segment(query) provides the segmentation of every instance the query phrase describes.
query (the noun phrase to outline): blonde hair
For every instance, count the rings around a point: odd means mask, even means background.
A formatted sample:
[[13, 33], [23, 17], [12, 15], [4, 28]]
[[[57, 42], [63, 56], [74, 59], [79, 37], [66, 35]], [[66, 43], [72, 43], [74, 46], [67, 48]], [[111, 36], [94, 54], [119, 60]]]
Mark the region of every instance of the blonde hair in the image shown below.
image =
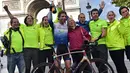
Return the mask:
[[44, 19], [48, 16], [44, 16], [42, 19], [42, 20], [40, 24], [40, 28], [41, 26], [44, 27], [43, 20], [44, 22]]
[[73, 20], [75, 23], [75, 27], [76, 25], [76, 23], [73, 18], [68, 18], [67, 21], [67, 25], [69, 28], [69, 20]]
[[114, 11], [109, 11], [107, 14], [107, 18], [108, 16], [108, 15], [110, 12], [114, 14], [114, 17], [116, 17], [116, 15]]

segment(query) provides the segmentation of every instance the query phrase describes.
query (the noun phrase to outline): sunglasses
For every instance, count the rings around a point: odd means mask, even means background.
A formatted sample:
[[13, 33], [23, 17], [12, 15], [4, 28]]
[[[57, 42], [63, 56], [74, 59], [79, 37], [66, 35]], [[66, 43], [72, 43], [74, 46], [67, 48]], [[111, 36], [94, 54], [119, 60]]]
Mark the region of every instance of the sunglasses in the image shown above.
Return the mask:
[[86, 18], [84, 17], [79, 17], [82, 18]]

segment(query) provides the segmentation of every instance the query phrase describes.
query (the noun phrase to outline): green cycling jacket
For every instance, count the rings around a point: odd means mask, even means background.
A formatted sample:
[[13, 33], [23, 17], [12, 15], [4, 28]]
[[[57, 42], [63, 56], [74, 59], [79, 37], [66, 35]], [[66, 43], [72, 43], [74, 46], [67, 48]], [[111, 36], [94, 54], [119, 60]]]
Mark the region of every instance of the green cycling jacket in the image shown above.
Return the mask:
[[106, 40], [106, 44], [110, 51], [111, 50], [118, 50], [126, 48], [125, 47], [124, 39], [122, 35], [122, 34], [119, 33], [119, 28], [118, 30], [119, 22], [120, 21], [114, 20], [115, 21], [111, 23], [107, 23], [110, 25], [107, 27], [107, 33]]
[[45, 45], [47, 44], [52, 45], [54, 41], [53, 40], [52, 28], [50, 26], [48, 27], [40, 27], [38, 30], [39, 39], [40, 43], [40, 50], [45, 50], [50, 49], [52, 48]]
[[38, 37], [38, 27], [37, 26], [39, 25], [36, 24], [31, 26], [21, 25], [20, 27], [23, 29], [25, 42], [24, 44], [24, 48], [39, 48]]
[[[18, 53], [23, 52], [23, 46], [24, 42], [23, 44], [24, 40], [23, 42], [24, 33], [22, 29], [21, 30], [21, 27], [19, 31], [16, 31], [8, 29], [8, 30], [4, 32], [4, 34], [7, 38], [9, 41], [9, 37], [11, 37], [11, 38], [10, 42], [11, 40], [10, 51], [11, 55], [13, 53]], [[12, 32], [11, 35], [10, 34], [10, 32]], [[19, 32], [20, 30], [21, 34]], [[13, 50], [14, 48], [15, 52]], [[22, 36], [21, 37], [21, 35], [22, 35]], [[12, 50], [12, 48], [13, 48], [13, 49]]]
[[130, 16], [127, 18], [122, 18], [120, 19], [119, 32], [122, 34], [125, 41], [125, 46], [130, 45]]

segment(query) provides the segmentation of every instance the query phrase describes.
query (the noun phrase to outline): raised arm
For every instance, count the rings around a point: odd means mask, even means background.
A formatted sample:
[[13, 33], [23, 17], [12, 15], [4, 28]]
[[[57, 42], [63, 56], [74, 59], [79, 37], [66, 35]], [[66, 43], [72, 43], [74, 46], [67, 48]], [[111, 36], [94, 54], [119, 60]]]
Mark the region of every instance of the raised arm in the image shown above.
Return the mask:
[[[105, 6], [104, 0], [103, 2], [102, 0], [100, 5], [99, 3], [100, 8], [99, 11], [99, 16], [100, 16]], [[94, 19], [90, 19], [88, 22], [88, 23], [92, 20]]]
[[9, 10], [7, 5], [6, 5], [3, 7], [4, 9], [7, 13], [10, 19], [14, 17]]
[[52, 17], [52, 12], [50, 10], [48, 14], [47, 15], [47, 16], [49, 20], [53, 20]]
[[99, 16], [100, 16], [105, 6], [104, 0], [103, 2], [102, 0], [100, 5], [99, 3], [100, 8], [99, 11]]
[[[62, 12], [62, 6], [60, 2], [59, 1], [57, 6], [55, 6], [53, 2], [52, 2], [49, 13], [47, 15], [49, 20], [53, 20], [53, 15], [52, 15], [54, 10], [54, 13], [55, 11], [57, 16], [58, 14], [61, 10]], [[57, 23], [59, 21], [58, 18], [59, 17], [56, 17], [54, 21], [54, 23]], [[54, 8], [51, 7], [54, 6]]]
[[52, 3], [50, 5], [50, 9], [47, 15], [49, 20], [53, 20], [52, 17], [53, 19], [52, 15], [53, 11], [56, 11], [56, 8], [54, 8], [55, 6], [52, 0]]
[[55, 7], [57, 7], [57, 11], [56, 15], [57, 15], [54, 21], [54, 23], [57, 23], [59, 21], [58, 18], [58, 14], [61, 10], [62, 12], [62, 6], [60, 2], [57, 3], [59, 4]]

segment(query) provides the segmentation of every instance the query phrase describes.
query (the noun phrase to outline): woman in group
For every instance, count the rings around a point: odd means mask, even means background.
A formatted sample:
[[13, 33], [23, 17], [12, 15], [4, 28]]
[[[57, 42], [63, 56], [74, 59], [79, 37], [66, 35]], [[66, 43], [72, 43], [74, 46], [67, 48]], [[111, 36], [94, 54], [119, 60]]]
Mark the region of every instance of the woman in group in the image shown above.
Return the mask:
[[116, 16], [114, 12], [113, 11], [109, 11], [107, 14], [107, 17], [109, 21], [108, 24], [107, 30], [106, 43], [109, 50], [110, 55], [116, 67], [117, 73], [128, 73], [125, 65], [124, 58], [124, 54], [125, 46], [123, 36], [119, 33], [118, 28], [119, 26], [120, 28], [119, 21], [116, 20], [115, 17]]
[[49, 63], [53, 63], [53, 55], [52, 57], [53, 53], [53, 48], [52, 47], [54, 43], [53, 36], [52, 28], [50, 26], [48, 22], [48, 17], [46, 16], [45, 15], [42, 19], [42, 21], [40, 25], [40, 28], [38, 30], [39, 34], [37, 35], [39, 35], [40, 45], [39, 58], [39, 63], [42, 63], [47, 61], [47, 59]]
[[[24, 35], [25, 42], [24, 45], [24, 56], [26, 67], [26, 72], [24, 73], [30, 73], [31, 67], [31, 65], [33, 65], [34, 68], [38, 63], [38, 56], [39, 46], [38, 42], [39, 44], [38, 39], [38, 28], [36, 24], [34, 22], [34, 18], [30, 15], [28, 15], [25, 17], [24, 24], [25, 22], [25, 26], [23, 25], [20, 26], [23, 28], [25, 34]], [[31, 63], [32, 61], [32, 64]]]
[[125, 49], [126, 53], [127, 59], [129, 59], [130, 62], [130, 19], [129, 8], [124, 6], [121, 6], [119, 10], [119, 12], [122, 17], [120, 20], [120, 25], [119, 29], [121, 30], [119, 30], [122, 35], [123, 35], [125, 41], [125, 45], [126, 51]]
[[[85, 40], [88, 41], [90, 40], [90, 36], [88, 32], [83, 28], [80, 26], [76, 26], [76, 25], [75, 21], [71, 18], [69, 18], [68, 21], [68, 36], [69, 44], [70, 42], [69, 48], [71, 52], [75, 51], [79, 51], [82, 50], [82, 46]], [[83, 54], [81, 53], [77, 54], [72, 54], [72, 57], [74, 64], [72, 64], [76, 66], [72, 66], [75, 68], [79, 62], [80, 62], [83, 57]], [[87, 51], [87, 48], [86, 49]]]

